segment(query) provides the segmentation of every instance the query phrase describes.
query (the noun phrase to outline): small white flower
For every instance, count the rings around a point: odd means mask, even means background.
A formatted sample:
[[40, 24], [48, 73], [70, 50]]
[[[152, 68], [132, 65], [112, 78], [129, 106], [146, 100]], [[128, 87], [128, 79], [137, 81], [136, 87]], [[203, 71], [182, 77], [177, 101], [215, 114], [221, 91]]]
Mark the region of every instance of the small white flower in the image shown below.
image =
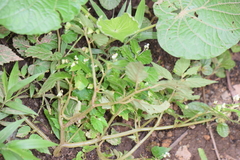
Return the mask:
[[74, 67], [76, 64], [76, 62], [72, 62], [71, 67]]
[[57, 94], [57, 97], [61, 97], [63, 94], [63, 90], [59, 90], [61, 91]]
[[212, 103], [217, 104], [219, 102], [216, 100]]
[[226, 104], [224, 102], [221, 106], [222, 108], [226, 108]]
[[77, 62], [78, 58], [75, 54], [74, 59], [75, 60], [76, 60]]
[[239, 101], [240, 97], [239, 94], [238, 94], [234, 96], [233, 99], [235, 102]]
[[145, 46], [144, 44], [144, 49], [147, 50], [148, 50], [150, 45], [149, 44], [148, 42]]
[[118, 55], [118, 53], [116, 53], [112, 55], [112, 59], [116, 59]]
[[86, 62], [90, 60], [88, 58], [83, 58], [85, 59], [82, 61]]
[[168, 152], [167, 152], [162, 156], [165, 158], [170, 157], [170, 153]]

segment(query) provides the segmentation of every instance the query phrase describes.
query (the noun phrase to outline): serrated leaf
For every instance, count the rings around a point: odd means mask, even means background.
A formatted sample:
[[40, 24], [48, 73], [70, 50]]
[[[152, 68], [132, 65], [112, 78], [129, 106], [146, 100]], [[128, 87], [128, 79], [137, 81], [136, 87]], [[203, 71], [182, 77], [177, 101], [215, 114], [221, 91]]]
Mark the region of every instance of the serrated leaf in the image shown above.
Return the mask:
[[188, 78], [185, 80], [185, 84], [191, 88], [196, 88], [201, 87], [215, 83], [217, 83], [217, 81], [210, 80], [201, 78]]
[[126, 74], [128, 77], [128, 78], [137, 83], [143, 82], [142, 81], [146, 78], [147, 78], [148, 75], [147, 72], [144, 71], [144, 67], [142, 63], [138, 62], [130, 62], [126, 67]]
[[189, 68], [190, 64], [190, 60], [182, 58], [181, 58], [178, 60], [177, 61], [174, 67], [173, 72], [179, 76], [182, 76], [185, 71]]
[[16, 33], [21, 34], [27, 34], [29, 35], [34, 34], [38, 34], [47, 33], [52, 30], [58, 30], [61, 26], [61, 22], [69, 21], [74, 18], [75, 15], [79, 13], [81, 3], [84, 4], [84, 1], [76, 1], [70, 0], [66, 1], [50, 0], [45, 0], [41, 1], [35, 0], [8, 0], [1, 3], [0, 8], [0, 23], [8, 29]]
[[221, 55], [216, 58], [219, 60], [221, 60], [221, 62], [220, 66], [226, 69], [231, 69], [236, 65], [235, 61], [232, 60], [232, 56], [230, 52], [228, 51], [225, 52], [221, 54]]
[[153, 81], [153, 83], [158, 81], [160, 78], [158, 75], [160, 74], [156, 71], [156, 69], [152, 67], [146, 67], [143, 69], [147, 72], [148, 76], [145, 80], [145, 81], [150, 82], [152, 83]]
[[207, 109], [210, 107], [206, 104], [201, 102], [192, 102], [187, 105], [179, 104], [178, 104], [182, 111], [184, 115], [185, 116], [189, 118], [196, 116], [196, 115], [204, 112], [208, 110]]
[[6, 127], [0, 131], [0, 136], [1, 134], [0, 140], [0, 144], [4, 142], [8, 137], [12, 135], [12, 134], [22, 123], [25, 119], [21, 119], [21, 120], [16, 121], [8, 125], [6, 126], [8, 127]]
[[184, 76], [189, 75], [196, 75], [200, 67], [201, 66], [195, 66], [197, 67], [192, 67], [187, 70], [184, 74]]
[[158, 73], [158, 75], [169, 80], [172, 80], [173, 78], [171, 74], [168, 70], [157, 64], [152, 62], [153, 67], [155, 68]]
[[239, 15], [240, 2], [235, 0], [220, 0], [216, 1], [202, 0], [185, 0], [184, 2], [176, 0], [171, 0], [167, 1], [159, 1], [154, 4], [154, 12], [158, 19], [157, 27], [158, 41], [162, 48], [170, 54], [177, 57], [182, 57], [188, 59], [206, 59], [218, 56], [226, 50], [234, 45], [239, 41], [240, 33], [240, 13]]
[[51, 62], [49, 61], [44, 61], [37, 59], [35, 62], [28, 67], [28, 71], [30, 75], [38, 74], [40, 73], [44, 73], [51, 68], [50, 67]]
[[64, 34], [61, 35], [62, 40], [67, 43], [71, 43], [77, 39], [77, 36], [78, 34], [71, 30], [66, 31]]
[[52, 50], [57, 48], [58, 47], [57, 44], [57, 35], [50, 32], [51, 33], [49, 33], [45, 35], [44, 36], [40, 41], [37, 41], [37, 45], [36, 46], [47, 49], [48, 50]]
[[141, 51], [141, 47], [139, 45], [138, 41], [134, 39], [130, 41], [130, 45], [132, 52], [136, 55], [138, 55]]
[[122, 1], [120, 0], [100, 0], [100, 4], [103, 5], [101, 6], [108, 10], [112, 10], [113, 9], [117, 6], [118, 6], [118, 4]]
[[33, 56], [31, 57], [42, 59], [40, 60], [53, 61], [60, 60], [62, 57], [62, 53], [58, 52], [56, 52], [53, 54], [50, 50], [37, 46], [33, 46], [29, 48], [26, 51], [26, 56]]
[[29, 47], [30, 47], [29, 41], [27, 41], [25, 37], [22, 35], [18, 35], [18, 36], [13, 38], [13, 44], [14, 48], [16, 48], [19, 54], [23, 56], [25, 56], [25, 50]]
[[18, 61], [23, 60], [23, 59], [16, 55], [11, 49], [6, 46], [0, 44], [0, 65], [3, 65], [4, 63], [8, 63], [12, 61]]
[[218, 134], [222, 137], [227, 137], [229, 134], [229, 128], [227, 124], [225, 123], [218, 123], [217, 126], [217, 130]]
[[39, 91], [38, 94], [40, 95], [46, 92], [52, 88], [53, 88], [56, 82], [63, 79], [67, 78], [71, 78], [71, 75], [65, 72], [59, 72], [55, 73], [51, 75], [50, 76], [45, 82], [42, 87]]
[[162, 104], [158, 105], [149, 104], [148, 102], [141, 100], [135, 99], [132, 101], [135, 107], [142, 110], [147, 112], [149, 114], [160, 113], [164, 111], [170, 107], [170, 103], [168, 101], [164, 101]]
[[25, 113], [26, 114], [32, 114], [37, 115], [37, 113], [33, 111], [33, 110], [22, 104], [22, 101], [20, 99], [16, 99], [13, 101], [8, 101], [5, 105], [11, 108]]
[[135, 33], [139, 30], [138, 23], [135, 19], [128, 14], [126, 13], [125, 12], [122, 16], [110, 19], [110, 20], [107, 19], [105, 20], [101, 17], [98, 19], [97, 24], [100, 30], [105, 34], [121, 41], [122, 42], [123, 42], [125, 38]]

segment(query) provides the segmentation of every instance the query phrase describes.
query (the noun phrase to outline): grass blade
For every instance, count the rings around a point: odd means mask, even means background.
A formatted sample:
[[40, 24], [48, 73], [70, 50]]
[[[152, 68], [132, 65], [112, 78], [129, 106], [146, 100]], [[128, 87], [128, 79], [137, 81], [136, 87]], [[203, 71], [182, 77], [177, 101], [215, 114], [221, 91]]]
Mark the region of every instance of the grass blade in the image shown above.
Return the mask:
[[106, 15], [102, 10], [94, 1], [90, 0], [90, 2], [93, 8], [99, 17], [103, 16], [101, 17], [104, 19], [108, 19]]
[[145, 9], [145, 0], [141, 0], [141, 1], [138, 6], [136, 11], [135, 18], [138, 22], [139, 23], [139, 27], [141, 27], [144, 17]]

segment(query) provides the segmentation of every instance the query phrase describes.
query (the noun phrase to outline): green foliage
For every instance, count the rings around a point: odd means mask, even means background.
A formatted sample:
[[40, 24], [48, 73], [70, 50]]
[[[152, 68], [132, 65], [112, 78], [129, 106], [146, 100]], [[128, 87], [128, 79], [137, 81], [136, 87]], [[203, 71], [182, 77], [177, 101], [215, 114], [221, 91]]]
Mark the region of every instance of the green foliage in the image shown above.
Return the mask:
[[240, 22], [236, 20], [240, 18], [239, 11], [240, 6], [240, 2], [233, 0], [227, 1], [223, 0], [212, 2], [205, 0], [198, 0], [192, 1], [188, 0], [183, 3], [177, 0], [172, 0], [168, 1], [159, 1], [154, 4], [154, 11], [155, 15], [159, 18], [156, 28], [157, 28], [158, 39], [160, 46], [170, 54], [177, 57], [182, 57], [188, 59], [206, 59], [215, 57], [219, 55], [234, 45], [239, 42], [240, 28]]
[[208, 160], [206, 155], [203, 149], [202, 148], [198, 148], [198, 152], [201, 159], [202, 160]]
[[154, 146], [151, 150], [151, 151], [155, 158], [161, 159], [167, 157], [167, 154], [170, 150], [170, 148], [162, 147]]

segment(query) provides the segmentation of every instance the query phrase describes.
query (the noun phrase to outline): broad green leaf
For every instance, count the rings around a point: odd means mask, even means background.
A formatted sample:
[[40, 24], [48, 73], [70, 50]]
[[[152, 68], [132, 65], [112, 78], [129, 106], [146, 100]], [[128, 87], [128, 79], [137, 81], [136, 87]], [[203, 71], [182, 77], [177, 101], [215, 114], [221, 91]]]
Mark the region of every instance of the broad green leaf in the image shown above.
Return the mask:
[[151, 151], [154, 157], [160, 159], [164, 158], [164, 155], [171, 150], [170, 149], [170, 148], [155, 146], [151, 149]]
[[10, 33], [10, 31], [3, 26], [0, 26], [0, 38], [3, 38], [9, 35]]
[[97, 24], [100, 30], [105, 34], [121, 41], [122, 42], [123, 42], [125, 38], [135, 33], [139, 30], [138, 23], [135, 19], [128, 14], [126, 13], [125, 12], [122, 16], [110, 19], [110, 20], [107, 19], [105, 20], [101, 17], [98, 19]]
[[[106, 141], [112, 145], [116, 146], [120, 144], [121, 142], [121, 137], [117, 137], [119, 138], [107, 139]], [[116, 134], [120, 132], [117, 132], [113, 127], [111, 130], [111, 134]]]
[[0, 44], [0, 65], [3, 65], [4, 63], [8, 63], [12, 61], [17, 61], [24, 60], [18, 56], [8, 47]]
[[40, 95], [46, 92], [52, 88], [53, 88], [57, 81], [67, 78], [71, 78], [71, 75], [65, 72], [58, 72], [56, 73], [55, 73], [51, 75], [50, 76], [45, 82], [40, 90], [39, 90], [38, 94]]
[[142, 63], [138, 62], [130, 62], [126, 67], [126, 74], [128, 77], [128, 78], [137, 83], [143, 82], [142, 81], [146, 78], [147, 78], [148, 75], [147, 72], [144, 71], [144, 67]]
[[93, 90], [92, 89], [88, 89], [86, 88], [82, 90], [77, 90], [77, 89], [72, 92], [73, 96], [78, 97], [79, 100], [89, 100], [90, 102], [90, 98], [91, 99], [93, 94]]
[[141, 47], [139, 45], [137, 40], [134, 39], [130, 41], [130, 45], [132, 52], [136, 55], [138, 55], [141, 51]]
[[58, 45], [57, 43], [58, 39], [56, 34], [54, 34], [51, 32], [47, 34], [42, 37], [40, 41], [37, 41], [37, 45], [36, 46], [49, 50], [57, 49]]
[[40, 0], [42, 1], [34, 0], [7, 0], [0, 4], [0, 23], [8, 29], [16, 33], [21, 34], [27, 34], [29, 35], [34, 34], [38, 34], [47, 33], [52, 30], [58, 30], [61, 26], [61, 22], [66, 22], [72, 20], [76, 14], [78, 14], [80, 10], [80, 5], [85, 3], [83, 1], [63, 0], [60, 1], [56, 0]]
[[26, 51], [26, 56], [31, 56], [35, 58], [38, 58], [42, 60], [51, 61], [60, 60], [62, 57], [62, 53], [58, 52], [56, 52], [53, 54], [50, 50], [37, 46], [33, 46], [29, 48]]
[[90, 0], [90, 2], [91, 4], [98, 16], [104, 18], [102, 19], [107, 19], [107, 17], [105, 13], [103, 11], [94, 1]]
[[28, 126], [24, 126], [20, 128], [19, 127], [16, 137], [18, 137], [22, 138], [29, 134], [29, 133], [31, 130], [32, 129]]
[[144, 17], [145, 9], [145, 0], [141, 0], [137, 8], [136, 13], [134, 18], [138, 21], [139, 27], [141, 27]]
[[26, 114], [32, 114], [37, 115], [37, 113], [33, 111], [33, 110], [26, 106], [21, 103], [23, 102], [19, 99], [15, 99], [14, 101], [8, 101], [5, 105], [11, 108], [25, 113]]
[[170, 103], [168, 101], [164, 101], [162, 104], [158, 105], [149, 104], [148, 102], [141, 100], [136, 99], [132, 101], [135, 107], [142, 110], [147, 112], [149, 114], [160, 113], [164, 111], [170, 107]]
[[44, 73], [51, 68], [50, 67], [51, 62], [49, 61], [44, 61], [39, 59], [38, 58], [35, 62], [28, 67], [28, 71], [30, 75], [38, 74], [40, 73]]
[[118, 4], [122, 1], [120, 0], [100, 0], [100, 4], [103, 5], [101, 6], [108, 10], [111, 10], [118, 6]]
[[189, 75], [196, 75], [200, 67], [201, 66], [194, 66], [196, 67], [192, 67], [187, 70], [184, 74], [184, 76]]
[[157, 64], [152, 62], [153, 67], [155, 68], [159, 76], [160, 76], [169, 80], [172, 80], [173, 78], [171, 74], [168, 70], [161, 66]]
[[159, 74], [156, 70], [155, 68], [146, 66], [145, 68], [144, 66], [144, 70], [147, 72], [148, 76], [145, 80], [146, 81], [152, 83], [157, 82], [160, 78]]
[[229, 128], [227, 124], [225, 123], [218, 123], [217, 125], [217, 129], [216, 127], [218, 134], [222, 137], [227, 137], [229, 134]]
[[46, 140], [38, 139], [25, 139], [23, 140], [16, 140], [12, 141], [7, 144], [9, 148], [13, 148], [26, 149], [34, 149], [47, 147], [56, 146], [57, 144]]
[[77, 33], [73, 32], [75, 31], [69, 30], [67, 31], [63, 34], [61, 36], [62, 40], [67, 43], [71, 43], [77, 39]]
[[196, 88], [201, 87], [215, 83], [217, 83], [217, 81], [210, 80], [201, 78], [188, 78], [185, 80], [185, 84], [191, 88]]
[[236, 52], [234, 53], [239, 52], [240, 52], [240, 45], [237, 44], [232, 47], [231, 48], [232, 52]]
[[184, 115], [185, 116], [189, 118], [193, 117], [200, 113], [203, 113], [208, 110], [209, 106], [207, 104], [199, 102], [192, 102], [187, 105], [185, 105], [178, 103], [177, 103], [181, 109]]
[[157, 27], [158, 41], [162, 48], [172, 55], [178, 57], [182, 57], [186, 59], [206, 59], [218, 56], [226, 50], [234, 45], [239, 41], [240, 33], [240, 14], [239, 10], [240, 6], [240, 2], [237, 0], [220, 0], [216, 1], [202, 0], [182, 0], [184, 1], [175, 0], [161, 1], [154, 3], [154, 12], [158, 19]]
[[198, 148], [198, 152], [201, 159], [202, 160], [208, 160], [204, 150], [202, 148]]
[[176, 63], [174, 67], [173, 72], [179, 76], [182, 76], [185, 71], [189, 68], [190, 64], [190, 60], [184, 59], [185, 58], [180, 58]]
[[4, 142], [8, 137], [12, 135], [12, 134], [22, 123], [25, 119], [21, 119], [21, 120], [16, 121], [8, 125], [6, 126], [8, 127], [6, 127], [0, 131], [0, 136], [1, 134], [0, 139], [0, 144]]
[[92, 31], [90, 32], [92, 32], [94, 28], [94, 23], [88, 18], [90, 17], [86, 17], [84, 14], [80, 13], [78, 19], [79, 17], [79, 21], [83, 26], [89, 28], [87, 29]]

